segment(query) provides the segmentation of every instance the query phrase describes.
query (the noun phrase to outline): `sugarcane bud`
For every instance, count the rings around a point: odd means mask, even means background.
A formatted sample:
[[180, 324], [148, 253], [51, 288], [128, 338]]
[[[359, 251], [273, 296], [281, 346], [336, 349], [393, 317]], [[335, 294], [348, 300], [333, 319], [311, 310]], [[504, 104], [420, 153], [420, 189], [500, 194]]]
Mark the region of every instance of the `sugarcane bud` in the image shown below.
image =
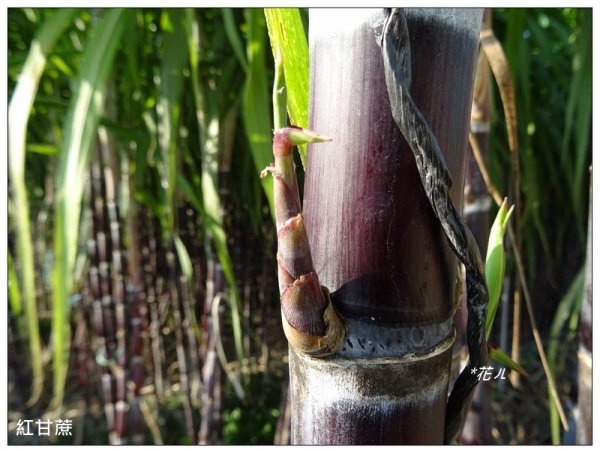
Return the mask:
[[346, 332], [344, 321], [331, 302], [328, 290], [320, 284], [314, 269], [307, 235], [302, 214], [296, 175], [292, 154], [292, 146], [306, 143], [332, 141], [309, 130], [292, 126], [277, 130], [274, 134], [273, 151], [275, 162], [265, 169], [261, 175], [271, 172], [274, 182], [274, 195], [278, 245], [277, 261], [283, 328], [290, 345], [298, 351], [319, 357], [323, 357], [335, 353], [344, 341]]
[[281, 307], [283, 315], [289, 324], [297, 330], [309, 335], [322, 336], [326, 335], [326, 326], [323, 317], [329, 302], [326, 298], [319, 283], [318, 278], [314, 272], [298, 277], [290, 286], [286, 287], [281, 295]]
[[[325, 357], [336, 352], [343, 343], [346, 335], [346, 329], [344, 320], [331, 302], [327, 288], [321, 285], [320, 290], [326, 301], [327, 305], [322, 315], [324, 330], [323, 334], [314, 335], [300, 330], [296, 328], [289, 322], [284, 309], [284, 303], [282, 300], [282, 321], [284, 332], [291, 346], [297, 351], [305, 353], [314, 357]], [[287, 308], [288, 313], [291, 310]]]

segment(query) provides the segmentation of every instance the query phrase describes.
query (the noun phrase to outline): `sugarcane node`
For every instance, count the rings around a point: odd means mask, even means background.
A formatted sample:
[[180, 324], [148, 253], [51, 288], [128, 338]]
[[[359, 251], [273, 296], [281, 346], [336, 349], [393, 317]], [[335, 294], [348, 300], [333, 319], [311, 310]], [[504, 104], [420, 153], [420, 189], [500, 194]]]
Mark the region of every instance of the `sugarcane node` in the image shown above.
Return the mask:
[[274, 132], [273, 143], [273, 153], [276, 159], [279, 157], [287, 156], [291, 155], [293, 145], [290, 140], [289, 135], [289, 127], [279, 129]]

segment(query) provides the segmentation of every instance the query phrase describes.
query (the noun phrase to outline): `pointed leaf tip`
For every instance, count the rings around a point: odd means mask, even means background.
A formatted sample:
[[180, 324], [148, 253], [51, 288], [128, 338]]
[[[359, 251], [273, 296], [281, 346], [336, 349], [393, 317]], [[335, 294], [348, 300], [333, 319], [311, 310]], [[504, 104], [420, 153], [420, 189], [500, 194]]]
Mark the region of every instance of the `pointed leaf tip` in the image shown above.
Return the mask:
[[288, 127], [287, 130], [290, 142], [294, 145], [299, 145], [307, 143], [313, 143], [328, 142], [333, 141], [333, 139], [319, 134], [311, 130], [295, 127]]

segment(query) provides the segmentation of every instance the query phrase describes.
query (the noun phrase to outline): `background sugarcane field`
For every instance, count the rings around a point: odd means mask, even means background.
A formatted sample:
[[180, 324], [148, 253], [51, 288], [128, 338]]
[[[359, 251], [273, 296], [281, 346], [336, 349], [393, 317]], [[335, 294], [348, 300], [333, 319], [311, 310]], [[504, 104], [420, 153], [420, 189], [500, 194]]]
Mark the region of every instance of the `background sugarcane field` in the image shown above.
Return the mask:
[[[12, 8], [7, 10], [8, 185], [7, 432], [8, 444], [238, 444], [289, 444], [291, 411], [288, 395], [288, 345], [282, 330], [277, 275], [272, 181], [258, 175], [272, 161], [274, 55], [271, 46], [278, 30], [303, 30], [294, 44], [297, 60], [307, 62], [297, 73], [308, 75], [308, 11], [304, 9], [46, 9]], [[476, 237], [487, 237], [502, 197], [515, 207], [510, 219], [512, 240], [518, 238], [519, 248], [505, 237], [506, 267], [499, 305], [488, 342], [511, 356], [521, 370], [480, 384], [460, 442], [510, 445], [591, 443], [591, 382], [581, 378], [591, 365], [591, 266], [589, 208], [591, 203], [592, 9], [549, 9], [492, 9], [490, 25], [504, 56], [481, 48], [473, 99], [472, 125], [484, 123], [489, 131], [485, 147], [468, 151], [463, 212]], [[70, 420], [69, 436], [38, 433], [39, 420]], [[295, 81], [285, 73], [288, 93]], [[304, 87], [305, 111], [308, 115], [308, 89]], [[483, 178], [475, 160], [482, 162]]]

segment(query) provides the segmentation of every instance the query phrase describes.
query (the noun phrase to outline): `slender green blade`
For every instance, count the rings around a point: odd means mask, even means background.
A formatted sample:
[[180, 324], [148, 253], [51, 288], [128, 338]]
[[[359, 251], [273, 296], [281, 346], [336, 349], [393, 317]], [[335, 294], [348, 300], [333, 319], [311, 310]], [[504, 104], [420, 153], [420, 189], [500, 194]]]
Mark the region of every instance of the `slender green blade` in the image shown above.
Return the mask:
[[570, 180], [569, 188], [574, 211], [577, 218], [578, 231], [581, 243], [585, 243], [584, 218], [586, 212], [585, 205], [585, 197], [580, 196], [585, 189], [583, 185], [589, 160], [592, 101], [592, 79], [591, 10], [581, 9], [579, 13], [580, 28], [578, 37], [577, 50], [573, 58], [572, 75], [565, 115], [565, 126], [561, 154], [561, 168], [566, 168], [572, 170], [566, 173]]
[[15, 216], [14, 220], [17, 245], [16, 255], [21, 271], [20, 275], [22, 294], [27, 321], [30, 357], [33, 375], [32, 394], [29, 403], [35, 403], [41, 394], [43, 385], [43, 377], [41, 349], [35, 293], [33, 250], [29, 217], [29, 204], [25, 179], [25, 150], [27, 127], [31, 109], [37, 92], [39, 81], [46, 64], [46, 59], [56, 41], [71, 23], [78, 11], [71, 9], [59, 10], [43, 24], [33, 40], [27, 57], [9, 105], [9, 170]]
[[[174, 236], [174, 242], [178, 258], [182, 272], [185, 277], [185, 282], [188, 290], [188, 294], [194, 294], [193, 281], [193, 265], [188, 250], [178, 234]], [[196, 336], [200, 336], [200, 331], [193, 306], [189, 309], [190, 319], [189, 321], [192, 329], [195, 332]], [[191, 303], [187, 300], [182, 303]]]
[[[272, 161], [272, 128], [265, 58], [265, 38], [266, 28], [264, 16], [261, 10], [255, 9], [249, 9], [245, 11], [248, 30], [247, 53], [249, 65], [244, 89], [242, 113], [246, 132], [248, 138], [253, 159], [258, 173]], [[274, 219], [273, 185], [270, 180], [262, 179], [261, 183], [269, 204], [271, 213]]]
[[35, 143], [30, 143], [26, 145], [26, 151], [29, 152], [45, 155], [57, 155], [59, 152], [59, 148], [53, 144]]
[[12, 255], [9, 251], [8, 256], [8, 264], [7, 268], [8, 280], [8, 284], [9, 300], [12, 312], [15, 316], [19, 316], [22, 312], [21, 293], [17, 276], [12, 256]]
[[486, 320], [486, 339], [490, 337], [491, 330], [498, 306], [504, 280], [505, 268], [505, 254], [503, 241], [509, 219], [514, 207], [507, 209], [507, 201], [505, 199], [498, 212], [495, 220], [491, 228], [488, 242], [485, 266], [485, 276], [488, 289], [489, 299]]
[[[243, 358], [242, 330], [241, 326], [239, 297], [231, 258], [227, 246], [227, 239], [223, 226], [223, 220], [221, 214], [221, 203], [218, 191], [218, 183], [219, 143], [220, 125], [218, 114], [210, 109], [211, 103], [205, 96], [199, 84], [198, 71], [200, 42], [199, 37], [199, 27], [193, 10], [187, 10], [184, 24], [190, 57], [191, 81], [199, 130], [201, 131], [200, 140], [202, 171], [200, 183], [202, 198], [194, 196], [189, 198], [201, 215], [205, 226], [213, 243], [224, 274], [230, 289], [232, 308], [232, 325], [237, 358], [241, 362]], [[182, 174], [178, 181], [184, 190], [189, 191], [190, 185]]]
[[287, 100], [287, 96], [285, 90], [285, 82], [283, 62], [283, 57], [280, 47], [275, 53], [274, 59], [275, 61], [275, 72], [273, 88], [273, 108], [274, 130], [278, 130], [287, 126], [287, 112], [286, 108]]
[[225, 31], [228, 39], [236, 57], [245, 72], [248, 70], [248, 66], [243, 45], [235, 21], [232, 9], [226, 8], [222, 10]]
[[490, 358], [491, 359], [508, 368], [519, 373], [520, 374], [525, 377], [528, 377], [528, 374], [524, 368], [519, 364], [513, 360], [511, 358], [507, 353], [498, 348], [488, 345], [488, 349]]
[[[309, 54], [307, 40], [299, 10], [295, 8], [266, 8], [265, 12], [273, 56], [280, 50], [282, 55], [287, 93], [287, 106], [291, 123], [302, 128], [308, 128], [309, 86]], [[306, 156], [306, 145], [302, 145], [298, 148], [304, 167]]]
[[[568, 290], [560, 302], [556, 310], [550, 329], [547, 350], [547, 355], [549, 367], [554, 377], [556, 378], [560, 362], [564, 362], [564, 355], [561, 360], [559, 352], [560, 340], [560, 336], [566, 324], [575, 312], [578, 315], [583, 297], [585, 274], [585, 265], [575, 277]], [[560, 445], [560, 420], [558, 410], [549, 388], [548, 389], [548, 396], [550, 411], [550, 422], [553, 445]]]
[[65, 125], [65, 137], [59, 160], [59, 167], [57, 179], [54, 239], [53, 300], [52, 315], [54, 392], [51, 406], [56, 409], [62, 406], [68, 363], [70, 336], [69, 307], [69, 297], [74, 286], [73, 275], [77, 250], [82, 197], [87, 174], [91, 144], [94, 139], [98, 123], [104, 107], [105, 89], [105, 82], [110, 72], [125, 24], [131, 16], [130, 10], [113, 9], [106, 12], [93, 29], [90, 41], [86, 44], [82, 64], [77, 77], [78, 82], [71, 101]]
[[165, 199], [165, 216], [163, 223], [164, 232], [170, 236], [175, 235], [175, 191], [177, 167], [177, 134], [181, 105], [181, 97], [183, 82], [183, 72], [188, 60], [188, 52], [186, 46], [181, 46], [186, 40], [185, 31], [183, 25], [184, 11], [176, 9], [168, 9], [163, 11], [161, 22], [164, 42], [161, 70], [160, 88], [156, 107], [158, 119], [158, 142], [162, 160], [159, 169], [161, 177], [161, 185], [164, 191]]
[[217, 118], [213, 118], [208, 124], [207, 135], [204, 141], [202, 163], [202, 191], [205, 220], [215, 247], [218, 258], [223, 268], [223, 272], [231, 290], [232, 316], [232, 323], [237, 356], [240, 362], [243, 358], [242, 335], [238, 292], [231, 259], [227, 245], [227, 239], [223, 225], [220, 197], [217, 189], [218, 185], [219, 122]]

